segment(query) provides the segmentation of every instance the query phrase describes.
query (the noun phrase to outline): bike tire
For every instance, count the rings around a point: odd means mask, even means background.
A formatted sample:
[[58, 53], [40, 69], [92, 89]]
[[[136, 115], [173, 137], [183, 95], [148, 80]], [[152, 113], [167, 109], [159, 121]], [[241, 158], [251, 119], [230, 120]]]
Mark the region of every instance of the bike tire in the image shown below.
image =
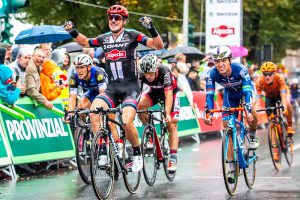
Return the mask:
[[143, 157], [143, 174], [146, 182], [149, 186], [153, 186], [155, 182], [157, 174], [157, 168], [158, 162], [157, 158], [156, 145], [154, 135], [155, 127], [152, 125], [150, 125], [149, 124], [145, 126], [142, 137], [141, 146], [142, 153]]
[[78, 128], [77, 131], [76, 136], [77, 134], [76, 143], [76, 156], [77, 168], [81, 178], [87, 185], [91, 184], [91, 173], [90, 169], [91, 159], [91, 142], [87, 137], [86, 139], [85, 134], [90, 134], [86, 131], [90, 131], [86, 129]]
[[[282, 152], [278, 130], [276, 126], [277, 125], [270, 124], [270, 125], [268, 128], [268, 140], [270, 153], [272, 161], [273, 164], [276, 170], [279, 171], [282, 169], [281, 158], [281, 152]], [[274, 160], [274, 154], [277, 153], [278, 153], [278, 161]], [[273, 137], [274, 141], [272, 139]]]
[[131, 146], [126, 146], [126, 142], [127, 142], [124, 138], [123, 153], [122, 159], [123, 164], [127, 170], [128, 171], [123, 170], [122, 172], [124, 180], [125, 185], [127, 189], [131, 194], [135, 194], [139, 188], [140, 184], [141, 175], [141, 171], [137, 172], [136, 173], [132, 172], [131, 168], [133, 160], [133, 150]]
[[[245, 155], [246, 162], [248, 163], [248, 167], [243, 169], [244, 177], [246, 184], [250, 190], [251, 189], [252, 189], [255, 182], [256, 176], [256, 163], [257, 159], [256, 155], [255, 150], [250, 150], [248, 149], [246, 154]], [[245, 135], [245, 141], [244, 143], [245, 147], [249, 147], [250, 143], [249, 137], [246, 137]], [[254, 158], [253, 160], [251, 159]], [[252, 160], [251, 162], [249, 161]]]
[[[233, 151], [236, 155], [236, 160], [229, 161], [227, 158], [228, 154], [228, 150], [229, 140], [231, 140], [233, 145], [232, 135], [225, 130], [223, 134], [222, 141], [222, 168], [224, 181], [226, 188], [227, 192], [231, 195], [234, 195], [236, 191], [237, 187], [239, 174], [239, 170], [238, 157], [237, 152]], [[233, 163], [234, 165], [235, 170], [234, 177], [234, 182], [232, 183], [231, 184], [227, 176], [230, 172], [231, 170], [229, 164], [229, 163]]]
[[[106, 137], [103, 136], [106, 135], [103, 131], [98, 131], [95, 136], [94, 136], [92, 145], [91, 162], [91, 178], [94, 191], [94, 192], [99, 199], [108, 199], [111, 194], [113, 189], [114, 175], [114, 162], [111, 144], [107, 145], [106, 146], [106, 152], [104, 151], [105, 152], [100, 151], [100, 145], [104, 145], [99, 141], [106, 141]], [[98, 160], [99, 156], [101, 156], [105, 155], [106, 153], [107, 161], [106, 165], [99, 165]]]
[[[283, 150], [286, 160], [288, 165], [291, 166], [293, 162], [294, 148], [294, 142], [292, 137], [288, 135], [285, 128], [283, 128], [283, 134], [284, 142], [286, 147], [287, 148]], [[284, 122], [281, 122], [281, 126], [283, 127], [287, 127], [282, 123]]]
[[161, 137], [161, 140], [160, 140], [162, 144], [161, 145], [164, 157], [164, 163], [163, 161], [164, 171], [166, 176], [169, 181], [172, 182], [174, 179], [176, 175], [176, 171], [172, 172], [169, 172], [168, 167], [169, 167], [169, 163], [171, 156], [169, 142], [169, 133], [165, 127], [164, 128], [164, 133]]

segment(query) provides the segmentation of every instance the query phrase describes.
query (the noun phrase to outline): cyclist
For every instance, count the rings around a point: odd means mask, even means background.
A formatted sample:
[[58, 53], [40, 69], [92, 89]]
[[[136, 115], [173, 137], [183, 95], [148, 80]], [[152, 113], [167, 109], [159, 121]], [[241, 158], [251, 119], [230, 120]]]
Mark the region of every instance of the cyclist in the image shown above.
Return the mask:
[[291, 101], [292, 105], [295, 101], [297, 101], [299, 105], [300, 103], [300, 93], [299, 82], [297, 78], [293, 78], [290, 84]]
[[[266, 100], [266, 107], [270, 107], [275, 106], [277, 101], [281, 101], [281, 102], [284, 107], [284, 115], [287, 116], [287, 123], [288, 125], [287, 132], [291, 137], [294, 133], [294, 131], [292, 125], [292, 118], [293, 114], [292, 107], [289, 100], [290, 98], [290, 93], [287, 85], [284, 78], [281, 74], [277, 73], [276, 72], [277, 68], [276, 64], [275, 64], [271, 62], [266, 62], [261, 66], [261, 70], [263, 74], [263, 76], [259, 77], [256, 82], [255, 86], [257, 91], [257, 98], [261, 98], [263, 90], [265, 92]], [[266, 114], [270, 115], [270, 112]]]
[[[214, 61], [215, 67], [211, 68], [208, 72], [206, 79], [206, 103], [209, 110], [213, 109], [214, 107], [215, 84], [216, 82], [224, 87], [223, 106], [228, 108], [233, 107], [238, 107], [242, 98], [244, 97], [246, 105], [246, 109], [248, 113], [247, 118], [249, 122], [250, 128], [250, 142], [249, 149], [254, 149], [258, 148], [259, 144], [258, 139], [256, 136], [257, 116], [256, 115], [255, 109], [251, 109], [253, 108], [255, 103], [253, 100], [255, 94], [253, 86], [251, 83], [250, 77], [247, 68], [243, 65], [239, 63], [231, 63], [231, 56], [232, 58], [231, 49], [226, 46], [220, 46], [212, 50], [212, 58]], [[231, 172], [228, 176], [228, 180], [233, 183], [234, 181], [234, 166], [232, 162], [230, 166]], [[229, 117], [229, 113], [222, 113], [223, 119], [223, 126], [226, 128], [228, 124]], [[212, 114], [210, 115], [204, 116], [204, 122], [208, 125], [212, 125]], [[229, 159], [233, 157], [232, 152], [232, 144], [229, 144], [229, 149], [230, 155], [228, 155]]]
[[81, 88], [83, 93], [81, 98], [78, 104], [78, 108], [90, 108], [91, 104], [98, 94], [103, 93], [107, 87], [107, 76], [105, 72], [102, 68], [94, 67], [93, 65], [93, 61], [89, 55], [85, 54], [80, 54], [75, 57], [73, 63], [75, 67], [76, 72], [72, 75], [69, 81], [70, 92], [69, 99], [69, 103], [68, 110], [71, 111], [75, 109], [77, 100], [77, 96], [79, 95], [79, 88]]
[[[142, 74], [140, 77], [142, 88], [143, 89], [144, 83], [150, 87], [142, 92], [141, 98], [138, 105], [138, 110], [144, 110], [162, 101], [165, 107], [165, 108], [167, 128], [170, 134], [170, 140], [169, 140], [171, 152], [171, 156], [168, 169], [171, 172], [176, 171], [177, 165], [178, 134], [177, 131], [180, 105], [179, 100], [177, 93], [178, 90], [176, 81], [169, 68], [162, 66], [158, 66], [158, 62], [156, 56], [152, 54], [148, 54], [142, 58], [141, 64], [140, 66]], [[139, 117], [144, 125], [148, 122], [146, 114], [139, 113]]]
[[[65, 26], [65, 30], [69, 32], [76, 42], [85, 47], [102, 47], [105, 55], [107, 74], [108, 72], [109, 82], [108, 87], [104, 94], [97, 96], [92, 105], [91, 109], [94, 109], [99, 106], [105, 108], [118, 106], [121, 102], [123, 113], [123, 122], [126, 124], [122, 126], [126, 132], [126, 136], [133, 148], [133, 156], [132, 171], [137, 172], [141, 170], [143, 166], [143, 162], [141, 154], [137, 130], [133, 123], [134, 118], [136, 114], [137, 105], [137, 101], [140, 91], [137, 79], [136, 60], [136, 54], [135, 49], [139, 43], [154, 49], [163, 49], [163, 42], [154, 25], [150, 17], [142, 17], [140, 20], [141, 24], [148, 30], [152, 38], [149, 38], [143, 34], [137, 31], [124, 29], [124, 27], [128, 22], [129, 13], [125, 7], [118, 5], [112, 5], [107, 11], [107, 15], [109, 23], [110, 32], [99, 36], [95, 38], [89, 39], [85, 36], [79, 33], [75, 28], [72, 22], [66, 22]], [[96, 132], [99, 126], [99, 115], [91, 115], [91, 119], [93, 131]]]

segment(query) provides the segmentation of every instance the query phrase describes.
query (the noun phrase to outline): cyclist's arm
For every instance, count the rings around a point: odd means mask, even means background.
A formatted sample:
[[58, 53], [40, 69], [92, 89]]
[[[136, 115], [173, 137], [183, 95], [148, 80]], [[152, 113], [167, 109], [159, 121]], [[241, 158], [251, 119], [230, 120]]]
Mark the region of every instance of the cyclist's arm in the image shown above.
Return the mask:
[[76, 105], [76, 101], [77, 95], [75, 94], [70, 94], [69, 99], [68, 110], [71, 111], [75, 110]]
[[154, 38], [150, 38], [148, 39], [146, 44], [147, 46], [147, 47], [155, 49], [159, 49], [158, 50], [163, 48], [164, 46], [163, 42], [160, 35], [158, 35], [158, 36]]
[[287, 110], [288, 101], [287, 96], [288, 98], [288, 86], [286, 84], [285, 80], [283, 76], [280, 76], [277, 80], [278, 82], [280, 93], [281, 100], [282, 104], [283, 105], [285, 110]]
[[166, 90], [164, 91], [165, 97], [165, 109], [166, 115], [170, 115], [171, 113], [172, 106], [173, 102], [173, 90]]
[[75, 42], [76, 42], [80, 45], [84, 47], [90, 47], [89, 43], [89, 39], [85, 36], [83, 34], [79, 33], [79, 34], [75, 39], [74, 37]]
[[215, 82], [211, 77], [211, 70], [210, 70], [207, 75], [206, 80], [206, 101], [207, 107], [209, 110], [214, 109], [214, 103], [215, 87]]
[[241, 76], [242, 83], [242, 87], [243, 93], [245, 98], [246, 108], [247, 109], [250, 114], [252, 110], [251, 102], [252, 96], [252, 92], [253, 90], [251, 84], [251, 80], [247, 69], [245, 68], [247, 67], [243, 67], [241, 70], [241, 72], [239, 73]]

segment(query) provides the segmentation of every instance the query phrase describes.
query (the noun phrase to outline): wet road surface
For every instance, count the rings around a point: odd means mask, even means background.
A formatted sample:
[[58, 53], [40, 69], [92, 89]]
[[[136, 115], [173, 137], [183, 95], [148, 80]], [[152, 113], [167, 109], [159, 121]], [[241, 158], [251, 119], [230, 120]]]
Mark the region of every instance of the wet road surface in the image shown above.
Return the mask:
[[[255, 184], [253, 189], [249, 190], [245, 183], [243, 176], [240, 176], [236, 195], [231, 197], [227, 192], [223, 180], [221, 162], [221, 141], [220, 137], [215, 137], [208, 139], [201, 139], [200, 145], [189, 139], [185, 139], [181, 142], [178, 157], [178, 170], [174, 182], [168, 182], [164, 174], [163, 169], [159, 170], [155, 184], [151, 188], [147, 185], [142, 177], [140, 188], [137, 194], [133, 195], [129, 194], [126, 189], [122, 179], [115, 183], [114, 191], [110, 199], [192, 199], [274, 199], [300, 199], [300, 133], [296, 131], [295, 136], [295, 144], [294, 161], [292, 167], [288, 167], [287, 163], [283, 159], [283, 169], [278, 173], [274, 168], [270, 156], [268, 147], [266, 130], [261, 130], [257, 132], [260, 139], [260, 147], [257, 152], [259, 157], [257, 164], [257, 175]], [[28, 180], [10, 181], [4, 181], [0, 182], [0, 199], [31, 199], [63, 199], [67, 200], [72, 199], [97, 199], [93, 191], [92, 186], [85, 185], [81, 180], [76, 170], [61, 170], [61, 169], [51, 174], [46, 174], [36, 177], [32, 177]]]

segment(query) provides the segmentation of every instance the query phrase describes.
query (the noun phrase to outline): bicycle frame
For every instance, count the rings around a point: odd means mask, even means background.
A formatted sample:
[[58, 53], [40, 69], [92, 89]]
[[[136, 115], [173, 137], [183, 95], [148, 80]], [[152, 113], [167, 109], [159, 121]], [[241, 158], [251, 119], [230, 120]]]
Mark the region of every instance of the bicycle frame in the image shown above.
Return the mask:
[[[281, 111], [277, 111], [280, 113], [275, 114], [274, 118], [272, 118], [270, 119], [271, 125], [272, 126], [275, 128], [276, 138], [278, 139], [279, 137], [280, 144], [282, 149], [285, 150], [287, 148], [285, 144], [285, 142], [283, 137], [282, 128], [287, 129], [286, 124], [285, 124], [280, 112]], [[281, 127], [281, 132], [279, 132], [277, 124], [278, 125]], [[283, 128], [281, 125], [282, 123], [284, 126]]]

